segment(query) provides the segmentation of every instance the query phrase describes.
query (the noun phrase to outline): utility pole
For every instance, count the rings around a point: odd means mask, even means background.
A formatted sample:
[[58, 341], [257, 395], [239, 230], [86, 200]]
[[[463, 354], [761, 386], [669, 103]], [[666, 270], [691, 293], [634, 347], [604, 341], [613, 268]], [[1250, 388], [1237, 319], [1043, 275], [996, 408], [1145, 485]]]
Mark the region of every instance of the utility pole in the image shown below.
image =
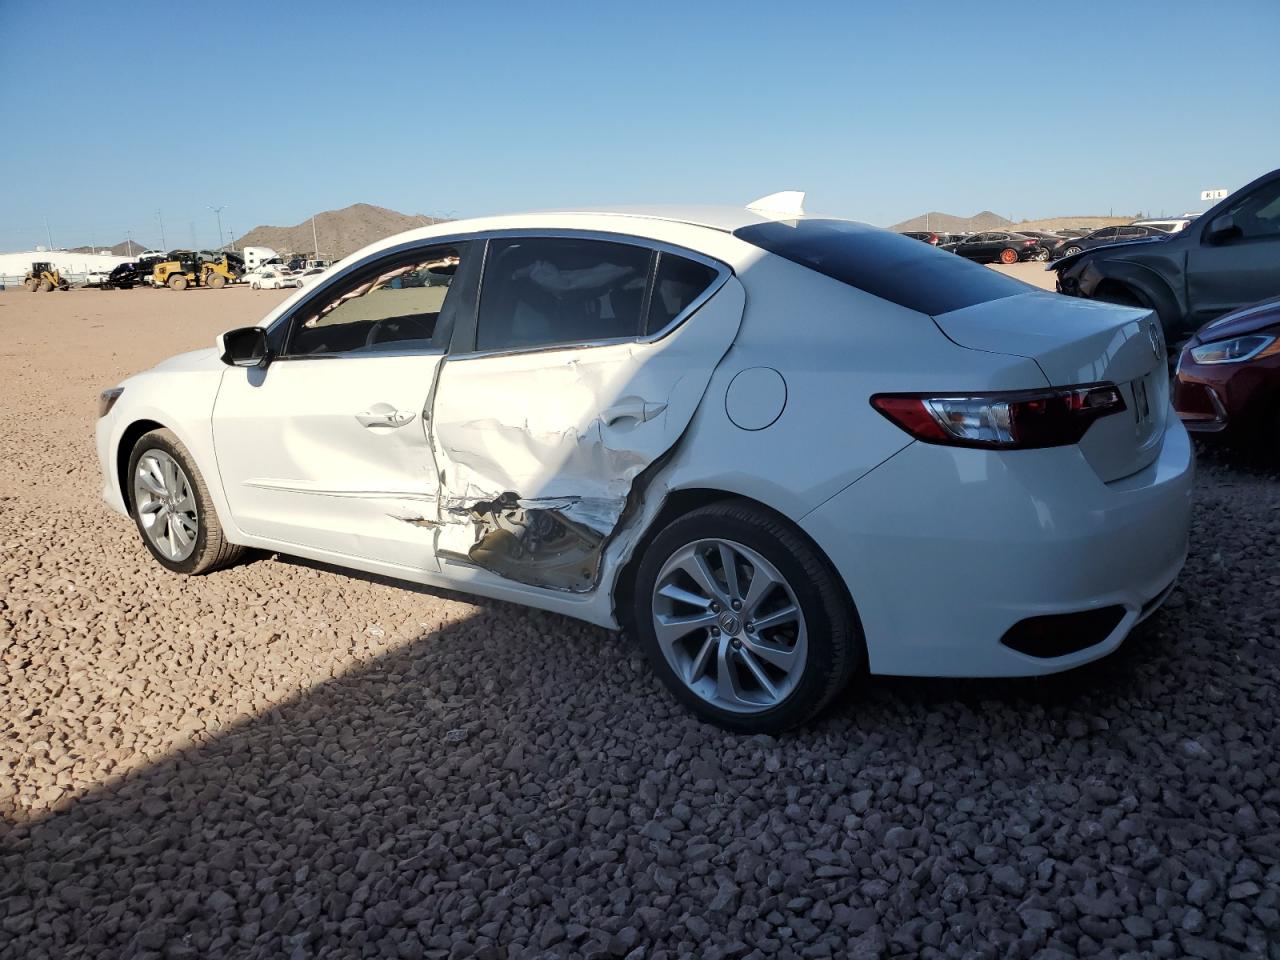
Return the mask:
[[313, 258], [319, 259], [319, 253], [315, 215], [312, 215], [311, 220], [313, 235]]
[[219, 248], [222, 248], [224, 245], [222, 227], [220, 214], [222, 209], [224, 209], [226, 205], [225, 204], [217, 207], [210, 205], [209, 207], [215, 214], [217, 218], [219, 243]]
[[51, 238], [51, 234], [47, 218], [47, 216], [43, 216], [46, 232], [46, 238], [48, 246], [48, 251], [53, 252], [53, 246]]
[[164, 226], [161, 209], [157, 209], [156, 214], [159, 224], [161, 244], [161, 250], [167, 250], [167, 242], [165, 236]]
[[127, 231], [127, 256], [131, 259], [133, 255], [132, 250], [132, 242], [131, 231]]

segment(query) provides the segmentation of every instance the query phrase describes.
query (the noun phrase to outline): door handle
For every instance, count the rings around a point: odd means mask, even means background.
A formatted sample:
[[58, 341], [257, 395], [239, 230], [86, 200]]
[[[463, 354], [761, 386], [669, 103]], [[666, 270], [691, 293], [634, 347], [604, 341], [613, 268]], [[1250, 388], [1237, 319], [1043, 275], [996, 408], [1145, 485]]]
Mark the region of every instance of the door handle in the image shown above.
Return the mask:
[[363, 426], [369, 428], [377, 428], [381, 427], [396, 428], [406, 425], [414, 419], [416, 415], [412, 412], [395, 410], [388, 411], [369, 411], [355, 415], [358, 422]]
[[651, 402], [638, 399], [627, 399], [605, 410], [602, 414], [602, 420], [606, 426], [610, 426], [621, 421], [630, 419], [639, 422], [645, 422], [658, 416], [665, 411], [667, 404]]

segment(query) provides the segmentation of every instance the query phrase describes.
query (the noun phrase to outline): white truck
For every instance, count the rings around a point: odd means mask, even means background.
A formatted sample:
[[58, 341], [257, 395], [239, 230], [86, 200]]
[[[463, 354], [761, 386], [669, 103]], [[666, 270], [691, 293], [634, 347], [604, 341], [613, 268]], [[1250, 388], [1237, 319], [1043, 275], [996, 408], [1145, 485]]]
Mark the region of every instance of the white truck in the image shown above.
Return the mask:
[[263, 265], [269, 264], [284, 265], [277, 251], [268, 247], [246, 246], [242, 250], [246, 271], [252, 271]]

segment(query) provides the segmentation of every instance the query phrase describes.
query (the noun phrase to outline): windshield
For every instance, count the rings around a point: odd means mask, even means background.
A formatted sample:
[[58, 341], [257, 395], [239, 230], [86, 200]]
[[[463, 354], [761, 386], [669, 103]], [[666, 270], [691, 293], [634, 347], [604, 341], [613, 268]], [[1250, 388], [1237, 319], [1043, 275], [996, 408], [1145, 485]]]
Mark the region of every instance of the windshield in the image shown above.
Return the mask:
[[736, 237], [779, 256], [888, 301], [925, 314], [938, 315], [980, 303], [1027, 293], [1034, 287], [949, 252], [879, 228], [844, 220], [807, 219], [756, 224], [733, 231]]

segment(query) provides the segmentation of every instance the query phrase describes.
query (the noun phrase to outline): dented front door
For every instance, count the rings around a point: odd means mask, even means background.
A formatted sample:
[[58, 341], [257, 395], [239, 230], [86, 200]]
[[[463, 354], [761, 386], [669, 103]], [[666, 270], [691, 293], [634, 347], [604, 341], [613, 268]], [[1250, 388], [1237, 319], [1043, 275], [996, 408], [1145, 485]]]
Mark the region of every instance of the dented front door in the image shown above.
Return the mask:
[[676, 329], [659, 339], [542, 349], [493, 355], [450, 356], [441, 368], [429, 430], [439, 472], [440, 502], [436, 546], [444, 573], [452, 562], [480, 566], [516, 582], [582, 593], [596, 585], [601, 552], [619, 521], [637, 476], [678, 443], [703, 399], [710, 377], [737, 334], [745, 301], [741, 283], [730, 274], [715, 293]]
[[369, 559], [417, 570], [435, 569], [431, 527], [436, 517], [436, 476], [423, 416], [442, 355], [429, 353], [392, 356], [375, 355], [279, 360], [264, 370], [235, 368], [226, 373], [214, 408], [213, 427], [219, 469], [237, 526], [251, 535], [345, 556]]

